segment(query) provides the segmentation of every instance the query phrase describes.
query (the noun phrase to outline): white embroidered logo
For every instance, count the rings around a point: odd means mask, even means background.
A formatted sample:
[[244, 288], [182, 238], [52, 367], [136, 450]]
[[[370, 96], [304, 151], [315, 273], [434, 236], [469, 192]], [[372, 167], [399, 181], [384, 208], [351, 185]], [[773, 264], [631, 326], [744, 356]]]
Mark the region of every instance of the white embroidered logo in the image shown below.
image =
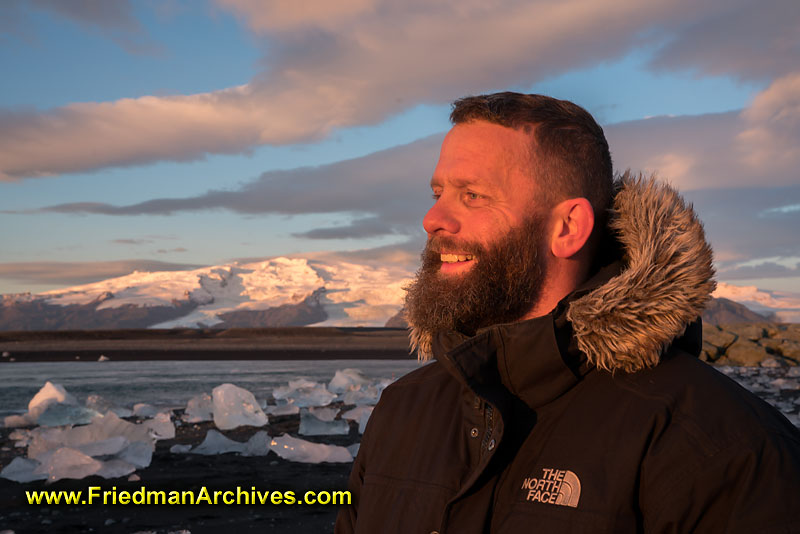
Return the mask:
[[580, 498], [581, 486], [578, 476], [573, 471], [544, 468], [540, 478], [525, 478], [522, 484], [522, 490], [527, 491], [526, 500], [536, 502], [573, 507], [577, 507]]

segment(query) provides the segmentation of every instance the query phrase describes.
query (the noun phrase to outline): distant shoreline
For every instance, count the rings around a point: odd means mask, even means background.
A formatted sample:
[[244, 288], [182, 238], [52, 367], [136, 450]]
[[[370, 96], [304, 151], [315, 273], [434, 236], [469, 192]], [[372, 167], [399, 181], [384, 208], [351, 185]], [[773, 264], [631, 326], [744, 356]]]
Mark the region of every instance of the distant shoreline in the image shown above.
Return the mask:
[[402, 360], [415, 359], [417, 355], [409, 353], [408, 335], [406, 329], [384, 328], [285, 327], [281, 328], [239, 329], [108, 330], [0, 332], [0, 363], [80, 361], [97, 361], [102, 355], [112, 361], [146, 361], [271, 360], [322, 360], [355, 359]]

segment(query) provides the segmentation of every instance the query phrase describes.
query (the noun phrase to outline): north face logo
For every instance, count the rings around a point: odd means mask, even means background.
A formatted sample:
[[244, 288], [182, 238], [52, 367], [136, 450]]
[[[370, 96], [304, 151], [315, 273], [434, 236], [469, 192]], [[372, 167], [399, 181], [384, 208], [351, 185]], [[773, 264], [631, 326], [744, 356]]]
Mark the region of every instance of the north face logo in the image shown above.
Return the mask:
[[573, 471], [544, 468], [540, 478], [525, 478], [522, 484], [522, 490], [527, 491], [526, 500], [533, 502], [538, 502], [573, 507], [577, 507], [580, 498], [581, 486], [579, 478]]

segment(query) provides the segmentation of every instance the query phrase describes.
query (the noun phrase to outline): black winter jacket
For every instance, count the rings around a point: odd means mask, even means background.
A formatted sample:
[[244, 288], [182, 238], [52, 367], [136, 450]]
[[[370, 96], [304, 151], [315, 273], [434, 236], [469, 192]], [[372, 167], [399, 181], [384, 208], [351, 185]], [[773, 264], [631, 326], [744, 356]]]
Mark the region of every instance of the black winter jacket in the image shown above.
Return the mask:
[[[487, 328], [470, 338], [455, 332], [413, 334], [423, 354], [432, 353], [437, 361], [407, 375], [385, 390], [367, 426], [351, 477], [353, 504], [340, 511], [336, 533], [627, 532], [800, 532], [800, 432], [771, 407], [696, 358], [700, 348], [699, 313], [711, 287], [710, 255], [695, 217], [671, 190], [653, 183], [629, 181], [616, 201], [616, 227], [626, 248], [625, 263], [608, 265], [545, 317]], [[655, 213], [637, 213], [635, 220], [651, 222], [629, 232], [629, 206], [655, 208]], [[641, 227], [651, 240], [643, 260], [633, 248], [642, 240]], [[662, 227], [672, 239], [658, 238]], [[673, 224], [684, 225], [676, 236]]]

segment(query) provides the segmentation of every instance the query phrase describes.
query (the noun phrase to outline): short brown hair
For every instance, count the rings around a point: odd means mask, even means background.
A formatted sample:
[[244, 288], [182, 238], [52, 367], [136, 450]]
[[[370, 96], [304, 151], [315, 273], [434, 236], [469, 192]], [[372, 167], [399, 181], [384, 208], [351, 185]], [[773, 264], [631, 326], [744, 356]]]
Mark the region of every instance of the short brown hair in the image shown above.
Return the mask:
[[584, 197], [588, 199], [595, 213], [596, 229], [600, 230], [604, 227], [612, 197], [613, 181], [612, 163], [608, 145], [602, 129], [586, 110], [571, 102], [536, 94], [524, 94], [512, 92], [502, 92], [492, 94], [464, 97], [453, 102], [450, 118], [454, 125], [479, 120], [533, 133], [534, 143], [531, 148], [535, 167], [542, 179], [544, 200], [550, 207], [567, 198]]

